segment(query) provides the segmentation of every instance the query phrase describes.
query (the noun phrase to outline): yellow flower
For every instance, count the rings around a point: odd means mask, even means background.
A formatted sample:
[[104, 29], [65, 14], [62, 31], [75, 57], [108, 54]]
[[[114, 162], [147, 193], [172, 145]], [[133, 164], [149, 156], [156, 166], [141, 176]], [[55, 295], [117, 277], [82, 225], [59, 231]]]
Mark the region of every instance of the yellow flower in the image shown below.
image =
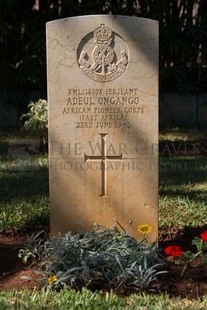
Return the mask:
[[138, 225], [137, 231], [140, 233], [145, 235], [146, 234], [150, 233], [152, 230], [152, 226], [151, 226], [148, 224], [144, 224], [139, 226]]
[[48, 281], [50, 285], [51, 283], [51, 285], [55, 282], [57, 281], [57, 276], [53, 275], [52, 277], [52, 275], [48, 277]]

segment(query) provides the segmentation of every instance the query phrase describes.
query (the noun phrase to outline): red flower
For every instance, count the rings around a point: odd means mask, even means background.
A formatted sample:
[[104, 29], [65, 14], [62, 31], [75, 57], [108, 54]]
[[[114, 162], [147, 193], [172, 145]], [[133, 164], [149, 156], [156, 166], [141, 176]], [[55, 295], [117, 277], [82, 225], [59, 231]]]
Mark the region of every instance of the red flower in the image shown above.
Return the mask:
[[206, 230], [200, 234], [200, 236], [203, 241], [207, 242], [207, 230]]
[[171, 245], [167, 247], [164, 249], [165, 254], [176, 257], [182, 255], [183, 253], [183, 252], [180, 247], [180, 246]]

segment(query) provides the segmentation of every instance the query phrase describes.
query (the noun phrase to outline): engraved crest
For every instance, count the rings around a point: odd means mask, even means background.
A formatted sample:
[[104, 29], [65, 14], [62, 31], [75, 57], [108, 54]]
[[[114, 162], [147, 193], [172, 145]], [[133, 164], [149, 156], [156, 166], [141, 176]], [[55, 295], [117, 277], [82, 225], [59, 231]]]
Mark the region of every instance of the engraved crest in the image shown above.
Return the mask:
[[105, 26], [105, 24], [101, 24], [93, 33], [93, 35], [90, 34], [83, 39], [79, 45], [77, 53], [77, 59], [79, 67], [86, 76], [91, 79], [98, 82], [108, 82], [113, 80], [121, 76], [126, 69], [128, 64], [128, 58], [127, 47], [120, 35], [114, 33], [109, 27]]

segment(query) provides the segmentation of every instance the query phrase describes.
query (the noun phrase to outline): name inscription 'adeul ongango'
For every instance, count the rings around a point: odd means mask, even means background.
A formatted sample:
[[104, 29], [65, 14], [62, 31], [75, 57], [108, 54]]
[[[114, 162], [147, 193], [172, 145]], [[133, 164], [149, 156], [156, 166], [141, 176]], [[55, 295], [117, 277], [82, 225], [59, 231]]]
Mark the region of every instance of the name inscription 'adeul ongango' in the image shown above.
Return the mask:
[[63, 115], [72, 115], [77, 117], [76, 123], [76, 128], [89, 128], [106, 129], [115, 128], [119, 129], [126, 128], [130, 128], [132, 125], [129, 116], [132, 115], [136, 116], [144, 113], [144, 107], [140, 103], [140, 99], [138, 89], [134, 88], [130, 89], [116, 89], [110, 88], [102, 89], [98, 88], [96, 89], [68, 89], [68, 97], [65, 103], [65, 107], [63, 109]]

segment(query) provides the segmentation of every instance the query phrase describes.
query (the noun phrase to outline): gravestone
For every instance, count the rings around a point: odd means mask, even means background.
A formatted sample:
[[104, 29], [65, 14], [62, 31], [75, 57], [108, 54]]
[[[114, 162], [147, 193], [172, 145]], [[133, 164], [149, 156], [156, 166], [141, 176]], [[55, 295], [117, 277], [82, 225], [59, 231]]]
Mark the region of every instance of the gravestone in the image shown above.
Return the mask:
[[51, 217], [51, 235], [63, 234], [69, 231], [78, 232], [90, 231], [95, 223], [108, 227], [116, 220], [117, 228], [121, 227], [139, 239], [144, 237], [137, 232], [138, 225], [147, 224], [152, 225], [152, 232], [147, 236], [150, 241], [157, 239], [158, 229], [157, 209], [158, 201], [158, 152], [157, 148], [158, 134], [158, 25], [156, 21], [136, 17], [104, 15], [87, 16], [67, 18], [47, 23], [47, 58], [49, 117], [49, 166]]

